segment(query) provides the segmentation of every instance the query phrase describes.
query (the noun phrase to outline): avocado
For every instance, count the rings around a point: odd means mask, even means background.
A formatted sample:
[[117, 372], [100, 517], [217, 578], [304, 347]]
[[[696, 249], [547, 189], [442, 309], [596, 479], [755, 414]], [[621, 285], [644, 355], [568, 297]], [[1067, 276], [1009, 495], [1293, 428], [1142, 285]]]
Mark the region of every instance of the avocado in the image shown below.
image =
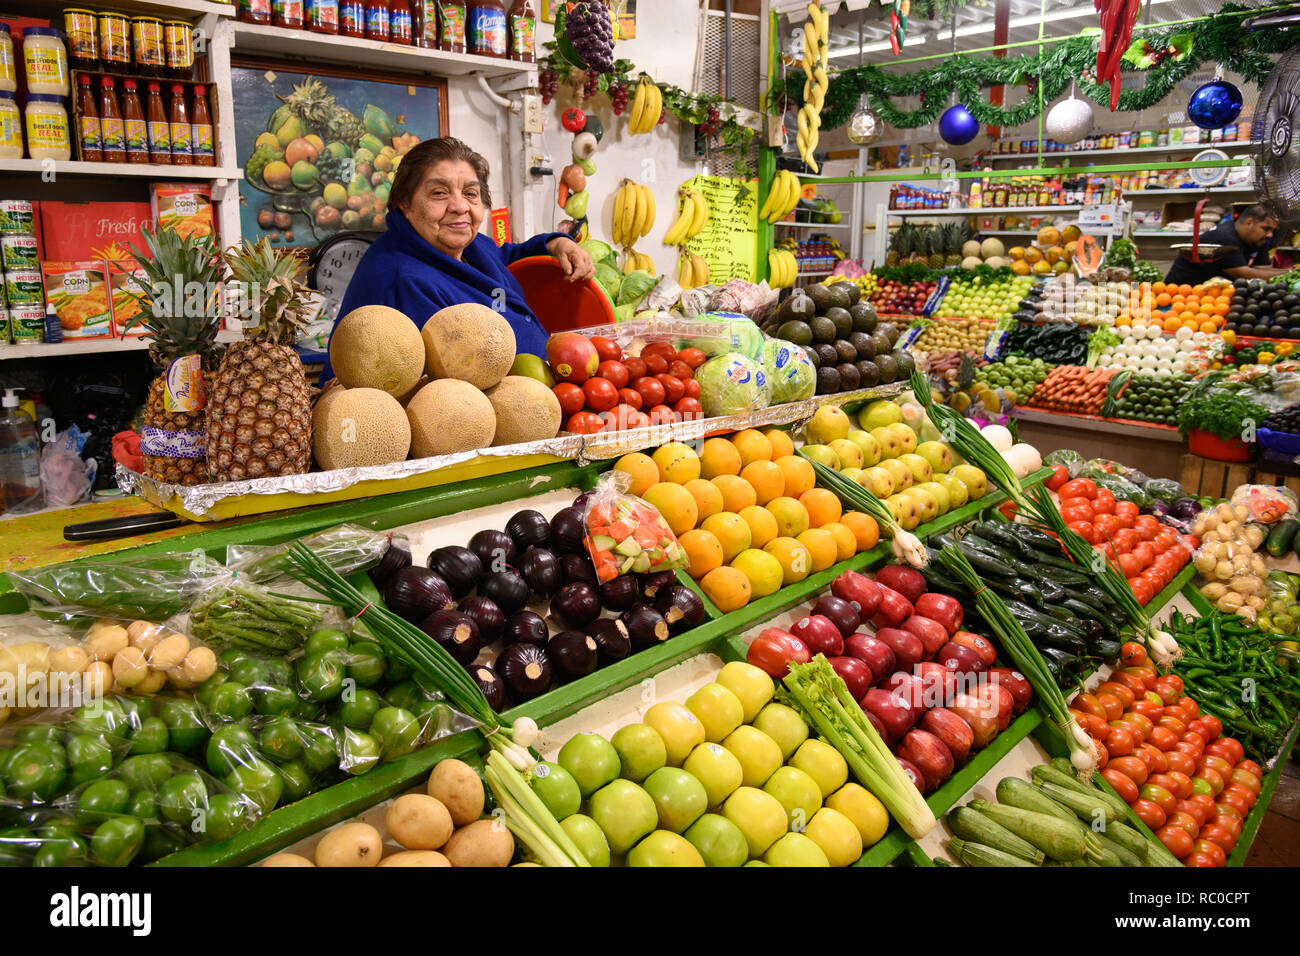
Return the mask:
[[847, 290], [849, 283], [841, 282], [835, 282], [825, 287], [831, 292], [832, 299], [831, 306], [846, 309], [851, 304]]
[[892, 350], [893, 344], [887, 335], [883, 328], [872, 333], [872, 338], [875, 345], [876, 354], [880, 355], [888, 353]]
[[805, 347], [804, 350], [813, 366], [815, 369], [821, 366], [821, 361], [818, 353], [816, 347]]
[[873, 361], [865, 360], [860, 360], [856, 365], [859, 375], [859, 388], [868, 388], [876, 386], [880, 380], [880, 372], [878, 367]]
[[838, 356], [838, 362], [852, 362], [857, 360], [857, 349], [851, 342], [843, 339], [838, 339], [833, 344]]
[[857, 353], [857, 360], [869, 360], [874, 359], [876, 352], [875, 343], [871, 336], [864, 332], [855, 331], [850, 334], [848, 338], [855, 348]]
[[839, 392], [841, 383], [839, 373], [835, 367], [823, 367], [817, 369], [817, 394], [834, 394]]
[[777, 330], [776, 337], [802, 346], [806, 346], [812, 344], [813, 332], [809, 325], [803, 321], [791, 320], [783, 323]]
[[813, 346], [818, 358], [820, 366], [833, 366], [839, 363], [838, 353], [834, 346], [828, 343], [820, 343]]
[[898, 371], [897, 364], [892, 356], [887, 354], [877, 355], [876, 364], [880, 373], [880, 382], [883, 384], [889, 384], [895, 381], [898, 377]]
[[814, 284], [807, 287], [804, 291], [816, 308], [818, 314], [824, 314], [826, 310], [837, 304], [837, 297], [829, 287], [819, 284]]
[[846, 362], [835, 367], [841, 379], [841, 391], [849, 391], [859, 388], [860, 375], [856, 365]]
[[889, 341], [891, 349], [897, 342], [901, 333], [898, 327], [892, 324], [887, 323], [884, 327], [884, 331]]
[[905, 379], [909, 378], [915, 370], [915, 361], [912, 355], [904, 350], [894, 350], [890, 353], [897, 366], [899, 379]]
[[853, 329], [852, 315], [845, 308], [839, 307], [832, 307], [825, 312], [825, 317], [831, 320], [835, 325], [837, 337], [846, 338]]
[[878, 316], [873, 306], [866, 302], [860, 302], [848, 308], [853, 321], [853, 330], [870, 334], [875, 331], [878, 324]]
[[825, 316], [820, 315], [811, 319], [808, 323], [812, 333], [813, 341], [819, 343], [830, 343], [836, 338], [836, 328], [834, 322]]
[[808, 319], [810, 310], [806, 299], [799, 295], [791, 295], [782, 301], [773, 312], [773, 318], [780, 324], [796, 320]]
[[843, 282], [839, 284], [841, 288], [847, 295], [849, 300], [848, 305], [844, 308], [850, 308], [860, 302], [862, 293], [861, 287], [855, 282]]

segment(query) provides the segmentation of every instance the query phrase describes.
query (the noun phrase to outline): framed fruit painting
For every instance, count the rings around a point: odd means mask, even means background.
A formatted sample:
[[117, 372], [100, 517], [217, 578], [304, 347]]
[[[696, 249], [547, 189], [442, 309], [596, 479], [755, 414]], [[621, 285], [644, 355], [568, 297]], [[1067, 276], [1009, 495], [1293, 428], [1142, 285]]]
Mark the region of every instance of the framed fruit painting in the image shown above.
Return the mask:
[[394, 74], [369, 74], [365, 80], [324, 68], [301, 73], [271, 61], [236, 58], [231, 65], [237, 154], [245, 176], [239, 183], [241, 232], [253, 240], [267, 235], [274, 244], [310, 249], [341, 231], [383, 231], [391, 182], [404, 154], [421, 141], [449, 134], [446, 81], [429, 77]]

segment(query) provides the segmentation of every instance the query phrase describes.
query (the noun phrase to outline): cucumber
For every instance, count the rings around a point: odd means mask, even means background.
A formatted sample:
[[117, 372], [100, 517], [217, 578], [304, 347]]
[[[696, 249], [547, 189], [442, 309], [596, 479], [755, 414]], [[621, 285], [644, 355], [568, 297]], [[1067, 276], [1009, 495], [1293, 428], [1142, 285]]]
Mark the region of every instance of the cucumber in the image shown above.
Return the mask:
[[1052, 783], [1059, 787], [1075, 791], [1101, 801], [1111, 808], [1115, 816], [1107, 816], [1108, 821], [1119, 820], [1127, 814], [1127, 806], [1122, 800], [1081, 781], [1072, 773], [1063, 773], [1054, 765], [1043, 765], [1033, 768], [1031, 775], [1035, 783]]
[[1034, 846], [995, 822], [987, 816], [963, 805], [948, 813], [947, 824], [956, 836], [967, 842], [990, 847], [1023, 859], [1035, 865], [1041, 865], [1045, 855]]
[[1085, 843], [1077, 821], [1067, 822], [1046, 814], [1022, 809], [1013, 806], [976, 799], [969, 805], [1040, 849], [1050, 858], [1067, 862], [1082, 860], [1085, 855]]
[[1020, 809], [1044, 814], [1055, 817], [1076, 826], [1080, 824], [1074, 813], [1049, 798], [1026, 781], [1013, 777], [1002, 778], [996, 787], [997, 801]]
[[955, 838], [946, 843], [947, 850], [965, 865], [971, 867], [1035, 867], [1036, 864], [989, 846]]
[[1113, 807], [1098, 795], [1091, 795], [1058, 785], [1050, 781], [1035, 782], [1044, 795], [1074, 812], [1082, 822], [1091, 827], [1099, 817], [1107, 823], [1118, 821], [1120, 816]]
[[1264, 546], [1272, 557], [1281, 557], [1291, 550], [1296, 541], [1297, 533], [1300, 529], [1300, 521], [1290, 518], [1286, 518], [1276, 524], [1267, 537]]
[[1109, 829], [1106, 833], [1095, 833], [1096, 838], [1100, 841], [1104, 849], [1118, 859], [1120, 867], [1145, 867], [1145, 857], [1140, 857], [1110, 837]]

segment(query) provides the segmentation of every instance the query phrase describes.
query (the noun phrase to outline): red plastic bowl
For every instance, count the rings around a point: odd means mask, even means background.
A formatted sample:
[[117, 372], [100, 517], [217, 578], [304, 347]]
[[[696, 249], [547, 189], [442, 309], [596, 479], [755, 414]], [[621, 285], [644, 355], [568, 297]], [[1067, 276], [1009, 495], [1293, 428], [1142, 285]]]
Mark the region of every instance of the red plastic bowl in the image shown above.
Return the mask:
[[616, 320], [613, 304], [599, 284], [593, 279], [578, 283], [567, 282], [559, 262], [550, 256], [535, 256], [518, 260], [509, 266], [509, 270], [523, 289], [525, 301], [549, 334], [576, 329], [615, 324]]

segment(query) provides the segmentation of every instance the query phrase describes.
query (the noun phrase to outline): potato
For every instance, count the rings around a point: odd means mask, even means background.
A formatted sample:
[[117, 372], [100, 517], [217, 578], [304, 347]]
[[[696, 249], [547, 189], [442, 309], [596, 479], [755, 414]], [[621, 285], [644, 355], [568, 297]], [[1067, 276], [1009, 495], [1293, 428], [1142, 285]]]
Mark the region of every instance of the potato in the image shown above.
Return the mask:
[[135, 687], [143, 682], [148, 676], [149, 670], [144, 651], [138, 647], [129, 646], [116, 653], [112, 663], [112, 668], [116, 682], [127, 688]]
[[455, 825], [464, 826], [477, 820], [482, 814], [485, 801], [485, 795], [482, 781], [470, 766], [462, 761], [454, 759], [445, 759], [435, 766], [428, 780], [427, 793], [441, 802], [448, 811]]
[[327, 833], [319, 842], [315, 852], [315, 864], [322, 867], [373, 867], [378, 865], [382, 856], [382, 838], [377, 829], [367, 823], [353, 822], [340, 825]]
[[156, 693], [161, 690], [167, 681], [167, 676], [164, 672], [150, 669], [144, 680], [143, 680], [133, 688], [135, 693], [141, 695], [150, 695]]
[[406, 794], [396, 799], [387, 812], [386, 823], [389, 834], [407, 850], [435, 850], [443, 846], [451, 836], [454, 828], [452, 817], [445, 806], [436, 798], [423, 794]]
[[160, 640], [149, 655], [149, 665], [158, 670], [165, 670], [180, 665], [190, 650], [190, 642], [184, 634], [174, 633]]
[[1265, 602], [1262, 597], [1253, 594], [1246, 597], [1246, 605], [1247, 607], [1256, 611], [1264, 607]]
[[1213, 572], [1214, 577], [1225, 582], [1233, 576], [1234, 570], [1231, 561], [1225, 559], [1217, 562]]
[[1253, 595], [1258, 593], [1262, 583], [1259, 579], [1249, 575], [1243, 574], [1233, 577], [1229, 582], [1229, 589], [1243, 595]]
[[1204, 585], [1200, 588], [1200, 592], [1208, 601], [1216, 601], [1229, 591], [1227, 586], [1221, 582], [1212, 582]]
[[114, 683], [114, 677], [111, 665], [104, 661], [94, 661], [83, 673], [83, 693], [89, 700], [96, 700], [102, 698], [110, 690]]
[[1245, 528], [1244, 535], [1245, 541], [1253, 549], [1258, 549], [1264, 542], [1266, 535], [1265, 529], [1261, 526], [1256, 524], [1251, 524]]
[[509, 864], [514, 852], [513, 838], [503, 823], [493, 820], [478, 820], [456, 831], [444, 846], [443, 851], [453, 867], [505, 867]]
[[132, 646], [141, 647], [147, 651], [167, 632], [161, 625], [142, 620], [138, 620], [131, 623], [127, 628], [128, 639]]
[[1234, 520], [1237, 517], [1231, 504], [1225, 502], [1217, 506], [1215, 510], [1215, 515], [1222, 521], [1226, 522]]
[[1236, 521], [1243, 523], [1247, 521], [1250, 515], [1249, 509], [1243, 505], [1235, 505], [1233, 508], [1233, 513]]
[[263, 867], [316, 867], [313, 862], [299, 855], [293, 853], [284, 852], [275, 854], [263, 861], [259, 866]]
[[217, 661], [214, 652], [206, 647], [193, 647], [183, 659], [180, 665], [180, 670], [184, 680], [194, 685], [201, 683], [214, 674], [217, 668]]
[[1241, 608], [1245, 603], [1243, 596], [1237, 592], [1227, 591], [1216, 603], [1216, 607], [1221, 610], [1227, 612], [1233, 612]]
[[90, 631], [85, 641], [85, 650], [95, 661], [109, 661], [122, 649], [130, 644], [126, 629], [116, 625], [111, 625]]
[[49, 659], [49, 669], [53, 672], [67, 673], [74, 674], [83, 672], [90, 663], [89, 655], [80, 646], [70, 645], [52, 652]]
[[386, 857], [380, 862], [379, 867], [448, 867], [452, 865], [445, 855], [439, 852], [431, 850], [413, 850], [396, 853]]
[[1217, 562], [1215, 555], [1211, 552], [1207, 550], [1203, 550], [1196, 555], [1193, 562], [1197, 570], [1203, 574], [1208, 574], [1212, 572]]

